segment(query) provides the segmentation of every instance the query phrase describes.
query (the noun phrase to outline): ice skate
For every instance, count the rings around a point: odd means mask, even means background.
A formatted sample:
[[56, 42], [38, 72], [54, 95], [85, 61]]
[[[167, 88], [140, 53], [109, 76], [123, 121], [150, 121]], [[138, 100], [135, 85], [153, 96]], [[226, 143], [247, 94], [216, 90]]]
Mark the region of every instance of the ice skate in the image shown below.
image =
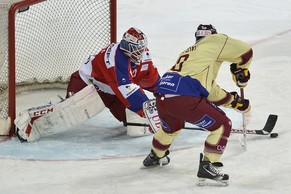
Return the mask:
[[148, 167], [161, 166], [169, 164], [170, 160], [170, 158], [166, 155], [169, 155], [169, 151], [167, 150], [164, 156], [165, 157], [160, 158], [156, 156], [156, 155], [153, 151], [152, 149], [150, 153], [145, 159], [144, 158], [143, 165], [144, 167]]
[[206, 161], [202, 161], [203, 155], [204, 154], [200, 154], [200, 161], [198, 173], [197, 172], [198, 180], [197, 185], [200, 186], [228, 186], [229, 175], [221, 173], [221, 169], [223, 166], [224, 165], [220, 162], [210, 163], [212, 162]]

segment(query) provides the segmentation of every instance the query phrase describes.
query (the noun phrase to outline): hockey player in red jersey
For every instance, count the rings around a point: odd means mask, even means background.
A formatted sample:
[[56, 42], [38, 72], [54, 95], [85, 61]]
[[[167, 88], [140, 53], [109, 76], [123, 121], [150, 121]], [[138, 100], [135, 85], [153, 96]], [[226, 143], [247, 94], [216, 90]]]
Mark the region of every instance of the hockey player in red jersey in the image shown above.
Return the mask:
[[90, 83], [93, 83], [97, 90], [104, 104], [119, 121], [126, 122], [126, 116], [125, 109], [127, 108], [143, 117], [142, 102], [149, 100], [143, 90], [147, 90], [153, 92], [156, 90], [157, 84], [160, 77], [156, 67], [153, 64], [147, 44], [147, 39], [144, 33], [138, 29], [134, 28], [131, 28], [125, 32], [120, 43], [114, 43], [103, 49], [95, 56], [90, 56], [87, 61], [80, 66], [80, 70], [72, 74], [70, 82], [67, 89], [67, 98], [71, 92], [72, 93], [78, 92]]
[[[144, 33], [138, 29], [134, 28], [130, 28], [124, 34], [120, 43], [114, 43], [103, 49], [95, 56], [90, 56], [86, 62], [80, 65], [80, 69], [72, 74], [67, 90], [66, 99], [56, 103], [31, 108], [23, 112], [15, 121], [18, 136], [21, 141], [33, 142], [43, 136], [58, 133], [70, 129], [76, 125], [87, 120], [96, 115], [107, 106], [116, 119], [126, 124], [128, 118], [136, 121], [145, 120], [142, 105], [148, 98], [144, 90], [152, 92], [156, 91], [157, 85], [160, 77], [156, 67], [153, 64], [149, 50], [147, 47], [147, 39]], [[127, 135], [132, 136], [141, 136], [151, 134], [148, 128], [139, 128], [127, 126]]]
[[220, 159], [227, 145], [232, 126], [230, 119], [225, 114], [218, 106], [224, 106], [240, 112], [248, 112], [250, 108], [249, 100], [243, 99], [235, 92], [228, 92], [219, 87], [216, 82], [216, 78], [220, 67], [224, 61], [232, 63], [230, 70], [236, 85], [241, 88], [246, 87], [250, 78], [250, 74], [248, 69], [252, 59], [252, 48], [246, 43], [223, 34], [218, 34], [215, 28], [211, 25], [199, 25], [195, 34], [196, 39], [196, 43], [185, 50], [181, 53], [175, 65], [164, 74], [159, 83], [157, 91], [155, 92], [157, 108], [161, 123], [161, 127], [154, 135], [152, 142], [152, 148], [150, 153], [143, 162], [145, 167], [160, 165], [166, 165], [170, 162], [168, 150], [174, 140], [178, 135], [186, 122], [192, 123], [209, 131], [210, 132], [204, 144], [204, 154], [200, 154], [200, 163], [197, 175], [201, 181], [199, 184], [203, 184], [205, 179], [210, 179], [223, 182], [226, 185], [229, 178], [228, 174], [223, 174], [219, 169], [222, 165]]

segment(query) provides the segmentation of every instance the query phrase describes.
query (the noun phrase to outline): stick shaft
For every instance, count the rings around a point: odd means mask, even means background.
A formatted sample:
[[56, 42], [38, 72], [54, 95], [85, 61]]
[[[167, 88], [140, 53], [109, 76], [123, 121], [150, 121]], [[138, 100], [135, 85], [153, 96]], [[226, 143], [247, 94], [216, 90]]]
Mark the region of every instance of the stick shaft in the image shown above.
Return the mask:
[[[242, 113], [242, 118], [243, 134], [243, 145], [242, 145], [245, 150], [247, 150], [247, 133], [246, 126], [245, 113]], [[244, 90], [245, 89], [241, 88], [240, 89], [241, 98], [244, 99]]]

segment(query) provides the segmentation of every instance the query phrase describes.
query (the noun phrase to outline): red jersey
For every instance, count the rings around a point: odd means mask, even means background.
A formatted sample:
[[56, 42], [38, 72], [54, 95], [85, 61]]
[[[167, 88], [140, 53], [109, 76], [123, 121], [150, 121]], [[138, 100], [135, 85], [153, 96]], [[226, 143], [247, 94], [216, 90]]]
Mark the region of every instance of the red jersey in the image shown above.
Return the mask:
[[148, 49], [143, 52], [142, 59], [139, 65], [137, 65], [130, 61], [130, 58], [124, 54], [122, 50], [121, 51], [119, 47], [119, 43], [115, 43], [103, 49], [95, 56], [90, 56], [88, 60], [81, 65], [79, 72], [80, 76], [84, 82], [88, 84], [93, 83], [98, 90], [109, 94], [116, 95], [125, 106], [129, 109], [141, 115], [142, 113], [142, 106], [143, 102], [148, 100], [148, 97], [144, 93], [143, 89], [153, 92], [156, 90], [158, 82], [160, 78], [157, 68], [153, 66], [150, 54]]

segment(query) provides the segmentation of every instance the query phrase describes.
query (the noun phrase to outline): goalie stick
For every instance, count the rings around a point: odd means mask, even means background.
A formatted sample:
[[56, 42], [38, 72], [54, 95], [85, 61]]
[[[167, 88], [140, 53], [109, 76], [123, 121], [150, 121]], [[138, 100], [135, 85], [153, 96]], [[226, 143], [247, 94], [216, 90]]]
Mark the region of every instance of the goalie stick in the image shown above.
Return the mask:
[[[271, 133], [275, 126], [277, 121], [278, 116], [276, 115], [270, 114], [268, 117], [264, 127], [262, 129], [256, 130], [250, 129], [246, 129], [246, 134], [263, 135], [267, 135], [271, 134]], [[142, 123], [134, 123], [128, 122], [123, 124], [126, 126], [137, 126], [148, 127], [149, 125], [150, 124]], [[199, 127], [184, 127], [183, 129], [191, 130], [208, 131], [204, 129]], [[243, 134], [244, 132], [244, 130], [242, 129], [237, 129], [233, 128], [232, 130], [231, 128], [231, 133], [236, 133]]]

